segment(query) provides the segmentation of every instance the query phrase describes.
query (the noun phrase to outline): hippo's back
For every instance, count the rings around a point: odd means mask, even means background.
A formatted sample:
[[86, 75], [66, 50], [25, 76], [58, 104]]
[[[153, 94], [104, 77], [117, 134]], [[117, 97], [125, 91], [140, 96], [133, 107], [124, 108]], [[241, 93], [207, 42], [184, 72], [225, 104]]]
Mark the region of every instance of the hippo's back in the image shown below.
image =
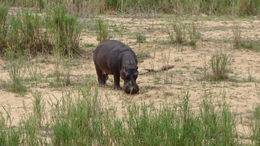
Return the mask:
[[93, 58], [95, 65], [99, 67], [100, 69], [105, 70], [107, 71], [105, 72], [113, 72], [119, 70], [121, 67], [122, 58], [122, 54], [125, 52], [127, 52], [135, 56], [135, 55], [131, 48], [123, 43], [119, 41], [113, 40], [108, 40], [110, 41], [106, 41], [98, 45], [95, 51], [94, 50]]
[[123, 51], [131, 50], [131, 48], [119, 41], [115, 40], [109, 40], [104, 42], [100, 44], [99, 44], [94, 52], [94, 55], [99, 55], [99, 53], [104, 53], [108, 55], [111, 53], [119, 53]]

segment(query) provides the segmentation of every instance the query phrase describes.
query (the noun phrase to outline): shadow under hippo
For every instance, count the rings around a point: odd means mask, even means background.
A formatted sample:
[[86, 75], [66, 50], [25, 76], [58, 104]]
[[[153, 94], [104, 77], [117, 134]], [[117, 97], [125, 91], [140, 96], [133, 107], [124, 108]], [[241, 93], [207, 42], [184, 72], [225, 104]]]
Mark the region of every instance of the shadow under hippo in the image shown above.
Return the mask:
[[112, 74], [114, 77], [114, 88], [120, 90], [118, 89], [122, 89], [120, 86], [120, 77], [124, 80], [124, 84], [123, 89], [126, 93], [131, 94], [135, 94], [139, 92], [139, 86], [136, 84], [136, 80], [138, 76], [138, 69], [137, 64], [138, 64], [136, 55], [130, 47], [126, 45], [119, 41], [113, 40], [108, 40], [98, 45], [94, 52], [93, 58], [95, 66], [99, 84], [99, 86], [103, 86], [105, 85], [108, 78], [108, 74]]

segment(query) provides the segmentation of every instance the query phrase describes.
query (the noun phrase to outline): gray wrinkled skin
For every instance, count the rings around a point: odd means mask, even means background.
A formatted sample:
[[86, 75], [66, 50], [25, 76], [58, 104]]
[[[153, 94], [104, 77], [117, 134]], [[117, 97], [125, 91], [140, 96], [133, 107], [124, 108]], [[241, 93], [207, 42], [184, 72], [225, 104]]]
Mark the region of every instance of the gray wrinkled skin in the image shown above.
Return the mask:
[[114, 77], [114, 89], [118, 89], [116, 90], [122, 89], [120, 86], [120, 78], [124, 80], [124, 84], [123, 89], [126, 93], [131, 94], [135, 94], [139, 92], [139, 88], [136, 82], [136, 80], [138, 76], [138, 69], [137, 64], [138, 64], [136, 55], [130, 47], [126, 45], [121, 42], [114, 40], [109, 40], [99, 44], [93, 53], [93, 59], [95, 66], [99, 84], [99, 86], [104, 86], [106, 83], [109, 74], [113, 75]]

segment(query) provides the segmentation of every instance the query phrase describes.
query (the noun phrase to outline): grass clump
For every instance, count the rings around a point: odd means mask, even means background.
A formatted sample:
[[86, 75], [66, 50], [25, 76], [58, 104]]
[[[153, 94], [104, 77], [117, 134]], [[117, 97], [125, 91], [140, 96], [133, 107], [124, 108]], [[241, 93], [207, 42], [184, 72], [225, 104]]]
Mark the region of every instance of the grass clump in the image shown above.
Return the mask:
[[184, 33], [185, 29], [185, 26], [182, 24], [174, 24], [173, 27], [173, 29], [175, 33], [175, 42], [178, 44], [183, 44], [185, 39], [185, 31]]
[[96, 27], [97, 38], [96, 38], [99, 43], [103, 42], [107, 40], [109, 40], [109, 38], [108, 25], [104, 23], [105, 22], [101, 19], [98, 19], [96, 22], [95, 28]]
[[233, 31], [233, 48], [236, 49], [240, 49], [241, 47], [241, 32], [238, 27], [239, 26], [235, 26], [232, 31]]
[[10, 117], [6, 117], [6, 119], [1, 113], [0, 124], [0, 145], [11, 146], [19, 145], [20, 143], [20, 133], [18, 129], [14, 127], [9, 127], [8, 121], [10, 120]]
[[73, 15], [69, 15], [67, 11], [65, 6], [61, 5], [57, 5], [59, 6], [54, 7], [48, 15], [46, 19], [48, 27], [49, 32], [53, 41], [52, 43], [54, 46], [54, 50], [60, 52], [60, 54], [64, 54], [71, 55], [74, 53], [78, 52], [79, 46], [79, 40], [81, 32], [81, 28], [82, 28], [77, 17]]
[[22, 8], [22, 9], [18, 10], [17, 14], [13, 16], [12, 15], [8, 24], [10, 25], [10, 26], [8, 30], [7, 37], [6, 41], [8, 45], [8, 48], [11, 48], [13, 52], [17, 53], [20, 52], [24, 54], [26, 53], [29, 54], [35, 54], [38, 52], [43, 52], [48, 51], [44, 49], [48, 49], [45, 45], [45, 39], [41, 32], [42, 26], [42, 19], [38, 14], [28, 10]]
[[20, 60], [14, 60], [16, 61], [11, 61], [11, 63], [8, 71], [10, 79], [11, 79], [11, 82], [8, 88], [11, 92], [18, 93], [22, 95], [24, 95], [26, 93], [27, 89], [28, 88], [24, 85], [23, 80], [21, 76], [21, 72], [22, 64], [18, 61]]
[[7, 27], [6, 23], [7, 21], [8, 9], [10, 9], [6, 6], [4, 6], [0, 5], [0, 50], [1, 52], [3, 48], [7, 45], [5, 41], [4, 40], [6, 39], [6, 35], [7, 31], [6, 32]]
[[53, 136], [51, 140], [53, 145], [76, 145], [74, 144], [90, 145], [96, 142], [101, 144], [103, 139], [105, 139], [104, 134], [104, 129], [103, 125], [104, 123], [103, 119], [102, 110], [97, 99], [97, 91], [93, 95], [90, 91], [91, 87], [87, 86], [87, 88], [80, 89], [78, 95], [80, 95], [73, 99], [71, 93], [66, 94], [62, 99], [62, 100], [57, 102], [54, 107], [54, 112], [52, 120], [53, 122], [51, 126], [53, 130]]
[[191, 46], [196, 47], [197, 43], [197, 42], [200, 38], [200, 35], [195, 24], [193, 23], [188, 27], [189, 29], [188, 30], [189, 40], [188, 44]]
[[185, 37], [185, 33], [184, 31], [185, 29], [183, 24], [177, 23], [179, 24], [175, 23], [173, 25], [173, 31], [168, 31], [168, 35], [171, 43], [183, 44], [184, 42]]
[[253, 143], [253, 144], [258, 145], [260, 145], [260, 105], [257, 105], [255, 108], [254, 113], [253, 117], [254, 116], [253, 120], [254, 120], [252, 124], [252, 129], [253, 133], [251, 137], [251, 139]]
[[233, 33], [233, 48], [236, 49], [249, 49], [253, 50], [257, 52], [260, 52], [260, 45], [259, 41], [250, 40], [246, 39], [242, 39], [241, 35], [241, 31], [238, 26], [234, 26], [233, 31], [232, 29]]
[[8, 73], [10, 80], [6, 81], [8, 82], [1, 85], [1, 86], [5, 87], [8, 90], [12, 92], [17, 93], [23, 95], [26, 93], [27, 89], [28, 88], [24, 85], [24, 81], [22, 75], [22, 70], [24, 67], [24, 58], [20, 56], [16, 57], [15, 57], [14, 53], [10, 50], [6, 53], [10, 61], [10, 63], [8, 67]]
[[146, 36], [140, 33], [136, 33], [135, 38], [136, 36], [136, 42], [139, 43], [144, 43], [146, 40]]
[[[209, 63], [205, 62], [205, 64], [203, 68], [203, 75], [204, 79], [216, 81], [228, 79], [228, 72], [230, 72], [230, 68], [229, 67], [231, 59], [230, 55], [226, 54], [221, 51], [217, 51], [212, 55], [210, 60]], [[211, 72], [209, 74], [209, 70], [210, 68]]]
[[228, 67], [230, 63], [231, 58], [230, 57], [230, 56], [222, 52], [217, 51], [217, 52], [213, 54], [210, 60], [210, 66], [212, 71], [212, 75], [211, 78], [216, 81], [219, 80], [223, 80], [228, 78], [227, 74], [229, 71], [229, 67]]
[[58, 5], [49, 10], [45, 15], [40, 15], [37, 11], [33, 11], [26, 8], [19, 8], [17, 12], [13, 15], [7, 16], [8, 8], [1, 6], [0, 9], [0, 20], [1, 18], [0, 27], [1, 27], [0, 34], [1, 41], [0, 42], [0, 51], [5, 53], [9, 48], [16, 54], [22, 53], [23, 54], [35, 55], [38, 53], [55, 53], [55, 51], [59, 51], [59, 54], [71, 55], [77, 53], [79, 49], [79, 39], [81, 32], [81, 26], [77, 16], [69, 15], [65, 7], [61, 5]]
[[199, 33], [198, 32], [195, 24], [193, 22], [193, 24], [175, 23], [173, 25], [173, 31], [168, 31], [168, 35], [171, 43], [175, 43], [183, 45], [189, 45], [195, 47], [197, 42], [200, 37]]

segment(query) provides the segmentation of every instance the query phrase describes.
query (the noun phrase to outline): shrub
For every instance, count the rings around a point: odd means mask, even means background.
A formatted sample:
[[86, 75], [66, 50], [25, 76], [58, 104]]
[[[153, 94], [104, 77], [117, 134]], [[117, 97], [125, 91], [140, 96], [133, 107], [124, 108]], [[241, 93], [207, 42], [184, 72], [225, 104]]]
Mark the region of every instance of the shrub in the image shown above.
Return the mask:
[[228, 78], [227, 74], [229, 70], [228, 66], [230, 62], [230, 56], [221, 52], [217, 52], [213, 54], [210, 61], [210, 66], [212, 70], [212, 76], [213, 80], [221, 80], [226, 79]]
[[109, 40], [108, 25], [104, 23], [104, 21], [100, 19], [96, 21], [96, 29], [97, 37], [97, 41], [101, 42], [100, 43], [105, 41], [108, 40]]
[[79, 39], [81, 34], [81, 30], [82, 28], [77, 17], [73, 15], [69, 15], [64, 5], [59, 5], [51, 9], [51, 10], [50, 14], [49, 12], [46, 19], [46, 27], [48, 31], [50, 34], [52, 42], [51, 42], [56, 50], [62, 54], [66, 54], [71, 55], [78, 52], [79, 46]]
[[185, 32], [184, 25], [182, 24], [174, 24], [173, 27], [173, 29], [176, 35], [175, 38], [176, 43], [181, 44], [183, 44], [185, 39], [185, 34], [184, 30]]
[[15, 53], [22, 53], [35, 54], [38, 52], [48, 52], [49, 47], [48, 42], [45, 35], [43, 35], [42, 30], [43, 23], [42, 22], [42, 18], [36, 13], [22, 8], [22, 9], [18, 10], [17, 14], [10, 17], [10, 21], [8, 23], [9, 26], [7, 30], [7, 35], [5, 40], [8, 45], [5, 49], [10, 49]]

